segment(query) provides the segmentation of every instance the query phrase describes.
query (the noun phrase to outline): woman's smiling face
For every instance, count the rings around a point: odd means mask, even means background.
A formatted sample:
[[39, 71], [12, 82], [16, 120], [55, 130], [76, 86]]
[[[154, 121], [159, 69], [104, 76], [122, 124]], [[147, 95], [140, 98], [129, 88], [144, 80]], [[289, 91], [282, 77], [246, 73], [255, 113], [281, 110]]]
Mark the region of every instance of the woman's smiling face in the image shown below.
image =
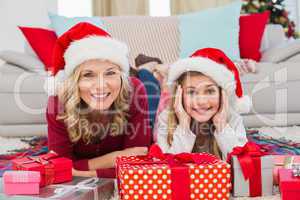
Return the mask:
[[183, 93], [183, 105], [188, 115], [189, 115], [195, 120], [201, 123], [209, 121], [218, 111], [220, 106], [220, 90], [217, 84], [209, 77], [196, 72], [194, 73], [187, 74], [182, 83]]
[[83, 63], [79, 67], [80, 72], [79, 83], [79, 91], [81, 99], [91, 108], [95, 110], [102, 111], [107, 110], [111, 107], [113, 103], [117, 98], [120, 92], [122, 86], [121, 71], [119, 66], [108, 61], [101, 60], [97, 59], [92, 59], [94, 60], [89, 60]]

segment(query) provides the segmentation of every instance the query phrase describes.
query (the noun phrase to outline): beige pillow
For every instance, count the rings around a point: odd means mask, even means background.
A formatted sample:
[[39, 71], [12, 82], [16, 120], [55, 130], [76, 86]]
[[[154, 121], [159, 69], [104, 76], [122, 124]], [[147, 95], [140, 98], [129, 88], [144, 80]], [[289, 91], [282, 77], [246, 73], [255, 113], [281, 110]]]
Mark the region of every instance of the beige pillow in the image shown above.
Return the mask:
[[14, 51], [6, 50], [0, 52], [0, 58], [9, 64], [15, 65], [26, 70], [36, 72], [44, 71], [45, 68], [43, 63], [36, 57], [23, 53]]

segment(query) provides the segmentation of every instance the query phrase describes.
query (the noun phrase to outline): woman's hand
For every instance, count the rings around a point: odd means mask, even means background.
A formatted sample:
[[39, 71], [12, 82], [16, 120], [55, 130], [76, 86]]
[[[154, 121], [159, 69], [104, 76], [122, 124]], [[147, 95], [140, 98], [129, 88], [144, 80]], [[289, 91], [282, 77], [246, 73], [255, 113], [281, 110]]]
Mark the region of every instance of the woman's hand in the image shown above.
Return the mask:
[[146, 155], [148, 152], [148, 148], [146, 147], [130, 147], [132, 148], [128, 148], [123, 150], [119, 152], [119, 156], [131, 156], [142, 155]]
[[115, 161], [118, 156], [129, 156], [142, 155], [146, 155], [148, 152], [148, 148], [146, 147], [131, 147], [133, 148], [128, 148], [123, 150], [117, 151], [112, 152], [89, 160], [88, 163], [90, 171], [91, 170], [95, 170], [101, 168], [111, 168], [115, 166]]
[[177, 88], [176, 93], [174, 106], [174, 110], [178, 119], [179, 123], [180, 126], [185, 129], [190, 129], [191, 119], [191, 118], [187, 113], [184, 108], [183, 105], [182, 98], [183, 100], [183, 91], [180, 85], [178, 85]]
[[221, 99], [219, 111], [216, 113], [212, 119], [213, 123], [216, 128], [217, 133], [218, 133], [222, 132], [225, 127], [226, 127], [228, 118], [228, 111], [229, 107], [228, 98], [226, 92], [222, 89], [221, 95], [222, 97]]
[[83, 171], [77, 170], [73, 168], [72, 169], [72, 176], [88, 177], [96, 177], [97, 175], [96, 171], [95, 170], [89, 171]]

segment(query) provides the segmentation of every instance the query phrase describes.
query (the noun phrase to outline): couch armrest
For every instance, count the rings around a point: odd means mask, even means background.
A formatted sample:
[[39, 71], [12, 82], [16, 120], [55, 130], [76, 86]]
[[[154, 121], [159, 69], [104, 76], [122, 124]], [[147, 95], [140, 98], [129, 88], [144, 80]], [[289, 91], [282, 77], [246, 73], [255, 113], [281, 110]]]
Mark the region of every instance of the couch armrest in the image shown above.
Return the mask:
[[287, 60], [295, 55], [300, 53], [300, 39], [295, 40], [289, 41], [288, 41], [277, 46], [269, 49], [263, 52], [262, 51], [262, 55], [261, 62], [265, 62], [278, 63]]
[[277, 46], [279, 44], [285, 43], [287, 40], [284, 30], [282, 26], [278, 24], [267, 24], [266, 28], [265, 28], [261, 43], [260, 51], [262, 52]]

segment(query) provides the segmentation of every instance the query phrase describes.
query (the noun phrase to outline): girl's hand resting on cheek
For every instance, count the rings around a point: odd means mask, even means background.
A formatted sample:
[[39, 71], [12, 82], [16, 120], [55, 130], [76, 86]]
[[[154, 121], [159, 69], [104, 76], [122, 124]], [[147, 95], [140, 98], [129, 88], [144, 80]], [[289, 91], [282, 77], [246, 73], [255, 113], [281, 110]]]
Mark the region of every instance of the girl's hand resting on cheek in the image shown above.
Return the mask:
[[174, 108], [175, 112], [179, 122], [179, 124], [182, 128], [186, 129], [190, 129], [191, 119], [191, 118], [187, 113], [184, 108], [183, 105], [182, 98], [183, 100], [183, 91], [181, 86], [179, 84], [177, 87], [175, 99]]
[[226, 92], [222, 89], [221, 95], [221, 99], [219, 111], [214, 115], [212, 119], [213, 123], [216, 128], [216, 132], [219, 133], [223, 131], [223, 130], [226, 126], [228, 122], [228, 113], [229, 105], [228, 98]]

